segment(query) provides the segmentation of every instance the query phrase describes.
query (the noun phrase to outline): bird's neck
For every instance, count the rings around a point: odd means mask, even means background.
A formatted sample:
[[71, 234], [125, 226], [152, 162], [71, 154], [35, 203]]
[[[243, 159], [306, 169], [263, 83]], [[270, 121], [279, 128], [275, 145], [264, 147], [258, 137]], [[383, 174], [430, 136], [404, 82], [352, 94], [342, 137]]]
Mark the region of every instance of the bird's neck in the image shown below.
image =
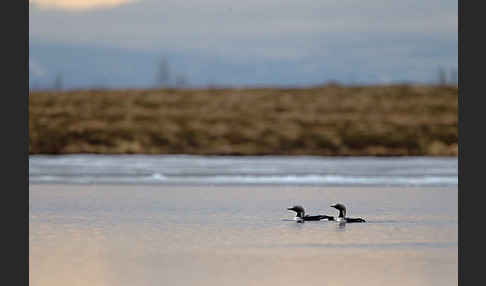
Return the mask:
[[339, 210], [339, 216], [337, 217], [341, 218], [345, 218], [346, 212], [343, 210]]
[[296, 216], [300, 218], [303, 218], [304, 216], [304, 212], [297, 212]]

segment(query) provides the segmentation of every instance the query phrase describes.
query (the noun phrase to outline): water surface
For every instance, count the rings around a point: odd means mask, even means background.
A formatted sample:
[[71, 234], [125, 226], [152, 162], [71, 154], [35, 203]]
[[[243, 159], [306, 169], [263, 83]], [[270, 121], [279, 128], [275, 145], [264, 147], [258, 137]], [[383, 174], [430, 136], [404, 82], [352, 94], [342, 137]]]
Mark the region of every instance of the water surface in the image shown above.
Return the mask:
[[[148, 184], [31, 184], [29, 191], [29, 249], [30, 285], [289, 285], [293, 284], [310, 285], [457, 285], [457, 186], [369, 187], [358, 186], [346, 187], [284, 185], [235, 185], [231, 186]], [[303, 204], [309, 214], [336, 214], [329, 205], [337, 202], [345, 203], [348, 208], [348, 215], [367, 218], [367, 223], [342, 225], [332, 222], [308, 222], [301, 224], [289, 220], [294, 216], [285, 209], [295, 204]]]
[[251, 156], [237, 157], [231, 156], [147, 155], [72, 155], [68, 156], [29, 156], [29, 183], [110, 184], [158, 184], [181, 185], [302, 185], [335, 186], [457, 186], [458, 165], [457, 158], [443, 157], [330, 157], [308, 156]]

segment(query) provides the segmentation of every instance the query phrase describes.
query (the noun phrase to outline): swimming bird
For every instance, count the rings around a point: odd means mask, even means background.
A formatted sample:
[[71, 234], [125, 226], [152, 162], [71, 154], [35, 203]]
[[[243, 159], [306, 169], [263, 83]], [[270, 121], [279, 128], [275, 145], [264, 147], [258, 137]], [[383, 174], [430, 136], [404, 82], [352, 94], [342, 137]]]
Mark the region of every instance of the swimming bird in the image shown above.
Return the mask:
[[366, 221], [362, 218], [350, 218], [346, 217], [346, 208], [343, 204], [337, 203], [339, 204], [332, 205], [330, 206], [337, 209], [338, 211], [339, 209], [339, 215], [337, 219], [338, 222], [354, 223], [355, 222], [364, 222]]
[[303, 207], [299, 205], [298, 205], [286, 209], [296, 212], [296, 219], [299, 221], [314, 221], [325, 220], [334, 221], [334, 217], [333, 216], [321, 215], [315, 215], [313, 216], [305, 215], [305, 211]]

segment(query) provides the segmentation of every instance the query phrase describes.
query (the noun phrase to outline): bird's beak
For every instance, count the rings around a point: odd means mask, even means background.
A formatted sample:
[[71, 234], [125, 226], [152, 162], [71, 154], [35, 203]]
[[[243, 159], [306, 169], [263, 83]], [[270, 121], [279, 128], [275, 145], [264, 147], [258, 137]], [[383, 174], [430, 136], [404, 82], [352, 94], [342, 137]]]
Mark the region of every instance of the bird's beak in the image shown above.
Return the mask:
[[329, 207], [331, 207], [335, 208], [336, 206], [337, 205], [332, 205]]
[[289, 210], [293, 210], [293, 208], [286, 208]]

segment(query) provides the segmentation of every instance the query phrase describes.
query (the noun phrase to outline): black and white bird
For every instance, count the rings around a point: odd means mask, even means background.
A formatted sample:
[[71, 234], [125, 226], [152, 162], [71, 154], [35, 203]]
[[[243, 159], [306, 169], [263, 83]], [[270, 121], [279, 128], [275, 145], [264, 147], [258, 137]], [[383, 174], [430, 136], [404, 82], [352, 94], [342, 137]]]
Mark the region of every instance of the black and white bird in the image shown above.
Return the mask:
[[333, 216], [321, 215], [312, 215], [314, 216], [305, 215], [305, 211], [303, 207], [299, 205], [297, 205], [290, 208], [287, 208], [288, 210], [296, 212], [296, 216], [295, 218], [298, 222], [305, 221], [316, 221], [325, 220], [334, 221], [334, 217]]
[[362, 218], [350, 218], [346, 217], [346, 208], [343, 204], [339, 203], [338, 204], [332, 205], [331, 206], [331, 207], [336, 208], [339, 212], [339, 214], [337, 220], [339, 222], [353, 223], [358, 222], [364, 222], [366, 221]]

